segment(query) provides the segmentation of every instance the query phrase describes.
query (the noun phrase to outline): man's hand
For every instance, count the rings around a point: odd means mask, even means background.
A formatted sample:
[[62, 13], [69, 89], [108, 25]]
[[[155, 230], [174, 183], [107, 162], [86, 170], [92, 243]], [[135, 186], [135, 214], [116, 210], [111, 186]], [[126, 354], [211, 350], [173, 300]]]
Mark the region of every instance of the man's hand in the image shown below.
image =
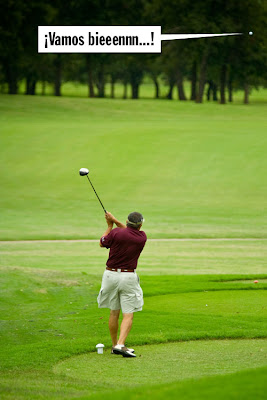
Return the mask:
[[116, 219], [110, 212], [106, 212], [105, 217], [108, 224], [108, 226], [113, 226], [113, 222], [114, 223], [118, 226], [116, 227], [122, 228], [126, 228], [126, 225], [125, 225]]
[[[126, 225], [123, 224], [116, 219], [110, 212], [106, 212], [105, 215], [105, 217], [108, 227], [107, 229], [102, 236], [106, 236], [111, 232], [114, 223], [120, 228], [126, 228]], [[100, 241], [100, 247], [103, 247], [102, 243]]]
[[113, 226], [114, 221], [115, 219], [113, 215], [109, 212], [107, 212], [106, 211], [105, 216], [108, 226]]

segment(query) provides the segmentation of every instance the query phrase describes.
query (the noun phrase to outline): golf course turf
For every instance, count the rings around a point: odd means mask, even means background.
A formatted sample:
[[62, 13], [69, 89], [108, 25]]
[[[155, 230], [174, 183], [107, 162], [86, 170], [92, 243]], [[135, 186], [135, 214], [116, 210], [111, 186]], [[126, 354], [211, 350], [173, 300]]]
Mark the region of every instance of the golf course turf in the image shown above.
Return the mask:
[[[111, 399], [116, 395], [116, 399], [264, 399], [266, 394], [267, 350], [267, 298], [266, 169], [266, 144], [265, 107], [260, 91], [260, 100], [246, 106], [239, 103], [222, 106], [212, 103], [197, 104], [160, 100], [126, 100], [14, 96], [0, 95], [1, 155], [0, 281], [1, 327], [0, 352], [1, 356], [0, 395], [2, 399]], [[133, 326], [126, 344], [136, 349], [136, 360], [110, 354], [111, 342], [108, 330], [109, 310], [97, 308], [96, 300], [108, 251], [100, 248], [97, 241], [81, 241], [77, 239], [98, 239], [105, 230], [104, 213], [87, 181], [78, 174], [81, 167], [89, 169], [96, 190], [108, 211], [124, 222], [130, 211], [141, 211], [145, 218], [144, 228], [149, 239], [140, 259], [138, 269], [145, 300], [143, 311], [135, 314]], [[95, 348], [97, 343], [105, 343], [104, 354], [98, 355]]]

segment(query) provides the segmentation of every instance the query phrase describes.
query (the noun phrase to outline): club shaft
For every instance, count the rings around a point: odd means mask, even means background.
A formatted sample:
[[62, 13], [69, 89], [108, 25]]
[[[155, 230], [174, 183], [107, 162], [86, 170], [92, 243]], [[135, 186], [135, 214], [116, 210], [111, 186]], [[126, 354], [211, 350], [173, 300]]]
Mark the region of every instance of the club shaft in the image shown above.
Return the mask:
[[88, 179], [88, 180], [92, 187], [101, 205], [105, 213], [106, 213], [106, 209], [105, 209], [103, 204], [100, 199], [91, 181], [88, 175], [86, 175]]

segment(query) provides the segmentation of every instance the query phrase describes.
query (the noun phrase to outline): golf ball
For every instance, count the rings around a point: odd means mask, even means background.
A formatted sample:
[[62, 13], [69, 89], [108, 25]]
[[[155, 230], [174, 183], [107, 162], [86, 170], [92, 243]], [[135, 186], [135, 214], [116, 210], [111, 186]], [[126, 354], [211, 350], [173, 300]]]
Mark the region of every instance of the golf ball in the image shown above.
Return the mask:
[[251, 30], [249, 33], [250, 36], [254, 34], [253, 33]]

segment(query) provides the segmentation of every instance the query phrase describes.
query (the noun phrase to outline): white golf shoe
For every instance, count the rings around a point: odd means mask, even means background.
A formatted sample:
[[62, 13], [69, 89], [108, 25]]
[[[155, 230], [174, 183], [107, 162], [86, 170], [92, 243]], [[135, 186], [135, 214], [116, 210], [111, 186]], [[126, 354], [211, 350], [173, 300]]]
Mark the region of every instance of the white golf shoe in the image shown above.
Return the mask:
[[130, 349], [125, 346], [116, 345], [115, 347], [112, 347], [111, 354], [123, 355], [121, 356], [125, 357], [129, 357], [128, 358], [132, 357], [136, 357], [136, 355], [134, 353], [134, 349]]

